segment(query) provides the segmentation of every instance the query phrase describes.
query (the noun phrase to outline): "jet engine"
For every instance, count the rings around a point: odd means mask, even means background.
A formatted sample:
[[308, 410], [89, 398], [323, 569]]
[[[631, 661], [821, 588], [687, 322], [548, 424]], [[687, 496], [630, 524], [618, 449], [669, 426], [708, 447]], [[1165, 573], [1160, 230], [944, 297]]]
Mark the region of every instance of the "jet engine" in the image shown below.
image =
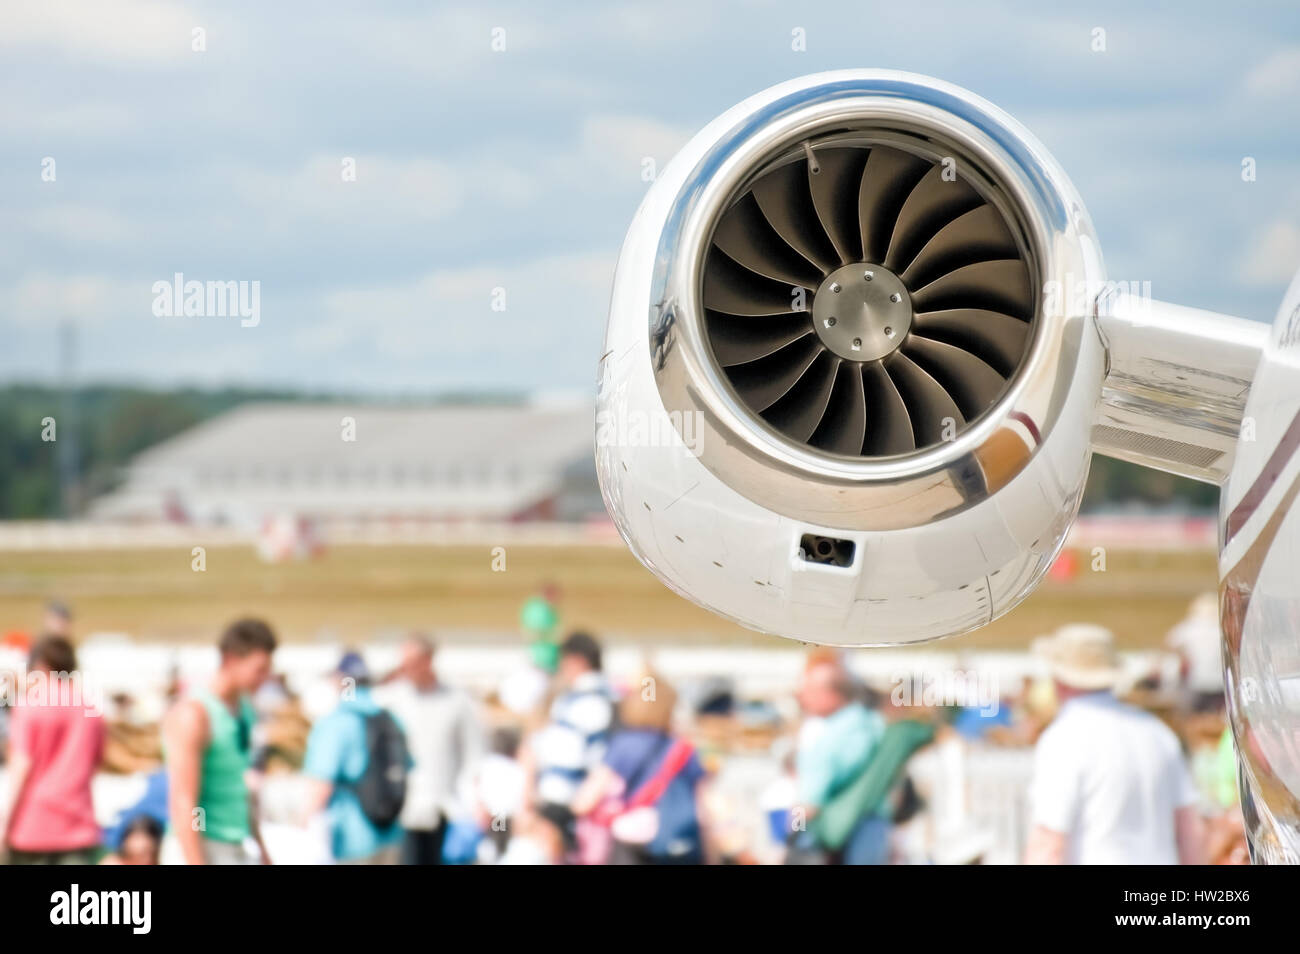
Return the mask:
[[676, 592], [751, 629], [816, 643], [863, 646], [917, 642], [974, 630], [1009, 610], [1033, 590], [1060, 551], [1079, 505], [1094, 449], [1218, 484], [1227, 473], [1265, 326], [1153, 302], [1141, 289], [1108, 281], [1088, 212], [1062, 169], [1034, 137], [1006, 113], [961, 88], [909, 73], [857, 70], [809, 76], [758, 93], [709, 124], [665, 167], [638, 209], [619, 257], [599, 375], [595, 452], [603, 494], [624, 539], [639, 559]]

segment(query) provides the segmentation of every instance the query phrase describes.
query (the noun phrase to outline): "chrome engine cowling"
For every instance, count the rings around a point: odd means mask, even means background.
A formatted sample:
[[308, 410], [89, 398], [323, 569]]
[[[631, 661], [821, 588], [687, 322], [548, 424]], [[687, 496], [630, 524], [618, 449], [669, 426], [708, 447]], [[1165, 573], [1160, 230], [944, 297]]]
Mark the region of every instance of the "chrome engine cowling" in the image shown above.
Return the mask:
[[909, 643], [956, 634], [985, 624], [1023, 600], [1055, 559], [1079, 504], [1091, 456], [1090, 437], [1105, 372], [1105, 352], [1095, 322], [1094, 293], [1106, 279], [1090, 220], [1070, 182], [1042, 145], [1008, 115], [958, 87], [911, 74], [857, 70], [806, 76], [759, 93], [706, 126], [664, 170], [637, 211], [619, 258], [600, 373], [596, 462], [607, 504], [631, 550], [675, 591], [750, 628], [813, 642], [844, 645]]

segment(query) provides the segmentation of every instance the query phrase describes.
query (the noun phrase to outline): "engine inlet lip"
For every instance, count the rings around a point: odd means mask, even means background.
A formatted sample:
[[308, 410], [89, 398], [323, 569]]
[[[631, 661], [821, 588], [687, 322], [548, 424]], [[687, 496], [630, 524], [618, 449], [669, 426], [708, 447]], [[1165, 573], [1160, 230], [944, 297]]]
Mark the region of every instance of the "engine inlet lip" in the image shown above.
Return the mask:
[[[834, 526], [879, 529], [910, 525], [975, 503], [992, 493], [982, 481], [977, 455], [1010, 418], [1031, 422], [1036, 433], [1046, 433], [1065, 400], [1057, 379], [1073, 375], [1071, 348], [1051, 346], [1079, 316], [1045, 312], [1037, 301], [1024, 357], [998, 400], [949, 442], [890, 457], [846, 457], [799, 444], [768, 426], [740, 401], [712, 355], [703, 325], [702, 278], [709, 245], [721, 215], [757, 176], [813, 143], [836, 139], [890, 142], [923, 155], [953, 157], [984, 198], [997, 206], [1023, 246], [1023, 255], [1039, 298], [1045, 282], [1062, 278], [1073, 268], [1089, 279], [1092, 260], [1081, 235], [1090, 239], [1092, 229], [1072, 187], [1041, 146], [1011, 118], [966, 91], [922, 77], [851, 70], [783, 85], [736, 108], [734, 125], [722, 129], [683, 182], [661, 232], [652, 284], [651, 341], [654, 378], [666, 410], [699, 414], [707, 432], [699, 460], [726, 483], [757, 502], [772, 506], [799, 494], [812, 502], [800, 516]], [[1017, 470], [1022, 470], [1039, 447], [1035, 439]], [[883, 513], [909, 500], [904, 512]], [[807, 492], [821, 486], [830, 496]]]

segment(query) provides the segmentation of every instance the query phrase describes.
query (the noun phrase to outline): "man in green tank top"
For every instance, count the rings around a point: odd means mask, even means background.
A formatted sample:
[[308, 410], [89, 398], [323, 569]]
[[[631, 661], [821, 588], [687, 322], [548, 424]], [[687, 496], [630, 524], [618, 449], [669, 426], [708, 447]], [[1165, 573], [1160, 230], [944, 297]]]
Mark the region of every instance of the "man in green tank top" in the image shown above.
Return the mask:
[[256, 823], [255, 810], [245, 778], [250, 767], [255, 714], [248, 697], [269, 677], [276, 640], [270, 626], [258, 619], [244, 619], [229, 625], [219, 640], [220, 667], [208, 687], [175, 705], [163, 723], [168, 780], [169, 826], [166, 859], [188, 864], [236, 864], [254, 861], [243, 846], [250, 837], [256, 842], [262, 863], [270, 863]]

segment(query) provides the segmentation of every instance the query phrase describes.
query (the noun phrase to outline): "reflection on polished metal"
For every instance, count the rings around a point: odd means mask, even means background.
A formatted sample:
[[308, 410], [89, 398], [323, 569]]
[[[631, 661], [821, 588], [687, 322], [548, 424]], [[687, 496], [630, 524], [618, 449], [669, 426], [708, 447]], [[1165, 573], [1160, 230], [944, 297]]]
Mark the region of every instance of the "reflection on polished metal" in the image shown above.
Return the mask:
[[[1296, 561], [1300, 548], [1300, 353], [1288, 330], [1300, 317], [1300, 278], [1297, 274], [1275, 318], [1272, 335], [1265, 338], [1242, 418], [1245, 424], [1229, 477], [1221, 493], [1221, 623], [1224, 641], [1225, 689], [1238, 760], [1241, 806], [1254, 862], [1300, 864], [1300, 670], [1300, 597]], [[1220, 346], [1226, 350], [1247, 346], [1251, 337], [1238, 345], [1225, 337]]]
[[[659, 237], [650, 337], [656, 352], [655, 379], [666, 411], [690, 414], [704, 423], [701, 462], [719, 478], [760, 505], [824, 525], [869, 530], [911, 528], [988, 500], [993, 484], [1004, 485], [1032, 461], [1039, 440], [1056, 426], [1072, 389], [1059, 383], [1090, 372], [1078, 349], [1095, 347], [1091, 308], [1043, 310], [1036, 288], [1077, 274], [1095, 282], [1103, 278], [1083, 206], [1065, 176], [1015, 123], [963, 90], [901, 74], [836, 74], [757, 104], [749, 116], [718, 136], [681, 185]], [[898, 279], [916, 317], [895, 347], [900, 329], [858, 314], [863, 332], [839, 337], [842, 316], [824, 302], [833, 282], [849, 294], [843, 266], [873, 266]], [[1008, 462], [1003, 431], [1027, 435], [1031, 451]], [[1078, 435], [1078, 460], [1086, 467], [1087, 434]]]
[[1210, 483], [1221, 484], [1230, 471], [1242, 429], [1246, 400], [1270, 330], [1266, 324], [1146, 299], [1114, 286], [1098, 298], [1098, 322], [1107, 350], [1108, 364], [1099, 414], [1093, 432], [1094, 449], [1099, 453]]
[[[1271, 337], [1251, 322], [1155, 302], [1107, 283], [1095, 234], [1081, 199], [1048, 151], [1013, 119], [964, 89], [895, 71], [850, 70], [795, 79], [754, 95], [699, 132], [652, 185], [627, 234], [616, 272], [599, 382], [598, 418], [651, 414], [670, 420], [691, 453], [654, 442], [597, 442], [596, 461], [601, 488], [619, 531], [637, 557], [674, 591], [750, 629], [817, 643], [856, 646], [916, 643], [977, 629], [1020, 603], [1042, 579], [1063, 544], [1081, 499], [1093, 450], [1223, 486], [1220, 565], [1229, 711], [1240, 758], [1243, 808], [1255, 860], [1300, 861], [1300, 595], [1294, 566], [1300, 542], [1300, 279], [1293, 283]], [[818, 540], [837, 554], [833, 560], [806, 559]]]
[[[920, 642], [975, 629], [1011, 609], [1031, 591], [1058, 553], [1083, 494], [1104, 357], [1090, 302], [1045, 309], [1038, 289], [1076, 274], [1091, 282], [1105, 279], [1090, 220], [1072, 184], [1044, 147], [1013, 119], [967, 91], [929, 78], [891, 71], [852, 70], [795, 79], [755, 95], [706, 126], [664, 169], [637, 210], [618, 259], [599, 380], [598, 419], [651, 414], [670, 422], [689, 449], [597, 442], [596, 461], [601, 488], [620, 533], [638, 558], [673, 590], [746, 627], [811, 642], [861, 646]], [[835, 565], [798, 557], [805, 536], [835, 540], [847, 555]]]
[[[1223, 621], [1228, 707], [1237, 748], [1239, 793], [1252, 858], [1256, 863], [1300, 864], [1300, 754], [1293, 745], [1300, 722], [1300, 702], [1295, 693], [1300, 673], [1300, 652], [1293, 563], [1280, 552], [1268, 570], [1252, 561], [1232, 569], [1223, 584]], [[1300, 536], [1300, 508], [1294, 507], [1296, 485], [1292, 485], [1269, 533], [1262, 541], [1261, 565], [1280, 535], [1290, 545]]]

